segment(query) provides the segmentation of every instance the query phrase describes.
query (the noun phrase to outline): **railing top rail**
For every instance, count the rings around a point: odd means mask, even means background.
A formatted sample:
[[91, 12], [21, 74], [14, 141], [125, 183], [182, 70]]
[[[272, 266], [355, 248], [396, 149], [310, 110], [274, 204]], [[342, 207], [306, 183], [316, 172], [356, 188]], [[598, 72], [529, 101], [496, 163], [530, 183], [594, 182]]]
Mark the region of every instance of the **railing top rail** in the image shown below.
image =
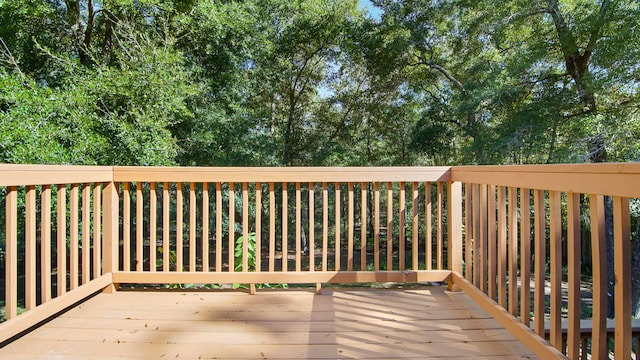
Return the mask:
[[0, 186], [24, 186], [54, 184], [81, 183], [106, 182], [113, 181], [113, 168], [106, 166], [76, 166], [54, 165], [24, 165], [0, 164]]
[[189, 182], [381, 182], [446, 181], [450, 179], [449, 167], [179, 167], [114, 167], [114, 181]]
[[534, 165], [467, 166], [456, 166], [451, 168], [451, 180], [473, 183], [547, 190], [639, 198], [640, 194], [640, 163], [604, 163], [600, 164], [568, 164]]

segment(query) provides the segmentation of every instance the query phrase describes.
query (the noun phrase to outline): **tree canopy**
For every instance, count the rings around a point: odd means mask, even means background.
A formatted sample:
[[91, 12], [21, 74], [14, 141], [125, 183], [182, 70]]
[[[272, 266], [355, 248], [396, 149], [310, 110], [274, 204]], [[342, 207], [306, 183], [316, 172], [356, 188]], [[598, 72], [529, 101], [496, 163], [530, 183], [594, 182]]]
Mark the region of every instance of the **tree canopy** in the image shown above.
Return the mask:
[[540, 0], [493, 1], [373, 0], [382, 13], [374, 19], [353, 0], [243, 0], [0, 0], [0, 163], [32, 163], [134, 165], [300, 165], [427, 165], [627, 161], [640, 160], [639, 82], [640, 74], [640, 7], [636, 1]]

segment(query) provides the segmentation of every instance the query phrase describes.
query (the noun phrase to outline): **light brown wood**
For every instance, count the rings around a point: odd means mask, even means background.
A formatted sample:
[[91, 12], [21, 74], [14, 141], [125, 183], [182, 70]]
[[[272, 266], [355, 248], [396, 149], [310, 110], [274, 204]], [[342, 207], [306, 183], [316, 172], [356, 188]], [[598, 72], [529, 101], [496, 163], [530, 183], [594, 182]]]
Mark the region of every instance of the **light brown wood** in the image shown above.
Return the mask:
[[36, 307], [36, 299], [37, 295], [36, 290], [36, 261], [37, 263], [36, 254], [37, 241], [36, 224], [36, 191], [35, 186], [27, 186], [25, 197], [25, 309], [30, 310]]
[[347, 271], [353, 271], [353, 259], [354, 253], [353, 249], [354, 239], [354, 192], [353, 183], [349, 182], [347, 186], [348, 188], [348, 202], [347, 206], [348, 210], [347, 229]]
[[175, 258], [176, 258], [175, 271], [180, 272], [184, 270], [183, 251], [183, 208], [183, 188], [182, 182], [176, 182], [176, 228], [175, 235], [176, 239]]
[[534, 330], [539, 336], [543, 337], [545, 333], [544, 326], [545, 302], [545, 292], [540, 290], [545, 289], [546, 250], [546, 225], [545, 202], [545, 195], [543, 190], [534, 190], [534, 237], [535, 241], [534, 248], [535, 287], [534, 296]]
[[488, 270], [487, 261], [488, 254], [487, 243], [488, 232], [487, 213], [487, 186], [483, 184], [484, 185], [480, 185], [479, 194], [480, 209], [479, 210], [479, 257], [478, 261], [480, 274], [479, 273], [480, 288], [485, 294], [488, 290], [487, 277], [487, 268]]
[[506, 188], [501, 186], [498, 189], [498, 241], [497, 264], [498, 288], [498, 304], [506, 309], [507, 305], [506, 280], [507, 260], [507, 220], [506, 197]]
[[102, 184], [98, 183], [94, 183], [93, 188], [93, 243], [92, 241], [93, 249], [93, 274], [92, 279], [98, 278], [101, 274], [101, 264], [102, 224], [101, 218], [102, 212], [101, 213], [102, 205], [102, 190], [101, 188]]
[[444, 282], [450, 280], [450, 270], [421, 270], [417, 271], [406, 270], [402, 271], [382, 271], [378, 272], [368, 271], [320, 271], [310, 272], [306, 271], [298, 272], [293, 271], [281, 272], [222, 272], [218, 273], [186, 272], [153, 273], [147, 272], [113, 272], [113, 282], [118, 283], [139, 283], [143, 284], [176, 283], [208, 284], [213, 283], [225, 284], [242, 283], [298, 284], [321, 283], [352, 283], [385, 282]]
[[242, 185], [242, 227], [243, 231], [242, 252], [242, 271], [249, 271], [248, 259], [248, 251], [249, 243], [248, 245], [249, 227], [249, 204], [248, 187], [248, 183], [244, 182]]
[[328, 262], [328, 192], [327, 183], [323, 181], [322, 186], [323, 209], [322, 238], [322, 271], [327, 271], [328, 269], [327, 260]]
[[335, 219], [335, 246], [334, 250], [335, 254], [335, 264], [334, 270], [339, 271], [341, 268], [341, 248], [342, 250], [341, 241], [341, 185], [338, 181], [335, 184], [335, 201], [334, 205]]
[[90, 217], [91, 213], [90, 208], [91, 188], [90, 184], [84, 183], [82, 190], [82, 236], [81, 240], [82, 248], [82, 276], [81, 283], [85, 284], [90, 281], [90, 241], [91, 237], [90, 224]]
[[509, 311], [514, 317], [518, 317], [518, 290], [517, 286], [518, 280], [517, 274], [518, 264], [518, 234], [517, 203], [518, 199], [517, 188], [511, 187], [508, 190], [508, 220], [509, 224], [508, 247], [509, 252], [508, 269], [508, 301]]
[[296, 226], [295, 233], [295, 271], [301, 271], [301, 258], [302, 254], [301, 247], [301, 235], [302, 231], [301, 226], [301, 213], [302, 209], [301, 202], [301, 184], [298, 182], [296, 182], [295, 187], [296, 194], [295, 203], [295, 222]]
[[281, 268], [284, 272], [288, 271], [288, 208], [288, 185], [285, 181], [282, 184], [282, 225], [281, 223], [282, 231], [282, 263]]
[[261, 183], [257, 182], [255, 185], [255, 230], [256, 252], [255, 267], [255, 271], [260, 272], [262, 264], [261, 260], [262, 256], [262, 236], [261, 229], [262, 225], [261, 221], [262, 213], [262, 190]]
[[5, 250], [5, 296], [4, 300], [5, 304], [5, 316], [7, 320], [14, 319], [17, 315], [17, 311], [18, 293], [17, 289], [18, 285], [18, 246], [17, 242], [18, 232], [18, 214], [17, 210], [18, 200], [18, 189], [14, 186], [6, 187], [5, 206], [5, 225], [6, 229]]
[[508, 312], [502, 306], [497, 304], [494, 300], [488, 297], [458, 273], [452, 272], [452, 280], [459, 285], [462, 289], [466, 293], [501, 324], [512, 334], [539, 357], [543, 359], [568, 359], [562, 353], [550, 345], [542, 338], [533, 333], [532, 330], [520, 322]]
[[149, 271], [156, 272], [157, 237], [157, 186], [155, 182], [151, 182], [150, 185], [150, 192], [149, 196], [150, 200], [149, 229], [150, 236], [149, 239], [149, 260], [150, 266]]
[[[184, 293], [120, 292], [114, 295], [99, 295], [0, 351], [0, 356], [10, 358], [56, 356], [63, 353], [65, 358], [88, 358], [100, 356], [127, 358], [296, 358], [357, 358], [361, 359], [378, 358], [426, 359], [471, 357], [481, 359], [509, 359], [533, 356], [531, 352], [480, 309], [464, 294], [446, 294], [440, 286], [410, 290], [372, 290], [368, 289], [326, 290], [320, 296], [311, 291], [261, 291], [255, 296], [238, 293]], [[113, 304], [100, 312], [99, 318], [87, 321], [95, 312], [95, 305]], [[429, 313], [436, 314], [441, 320], [433, 321]], [[442, 306], [453, 309], [438, 313]], [[290, 321], [281, 321], [279, 316]]]
[[270, 223], [269, 227], [270, 231], [269, 238], [269, 272], [273, 272], [275, 267], [275, 244], [276, 240], [275, 233], [275, 211], [276, 213], [275, 204], [275, 186], [273, 182], [269, 182], [269, 197], [270, 201], [269, 210]]
[[[111, 274], [107, 274], [91, 281], [90, 282], [68, 292], [64, 295], [50, 300], [18, 316], [0, 324], [0, 342], [3, 342], [51, 317], [65, 309], [81, 301], [112, 284], [112, 279]], [[112, 294], [105, 294], [105, 296], [112, 296]]]
[[443, 263], [443, 228], [444, 224], [443, 219], [444, 199], [443, 190], [443, 182], [437, 182], [437, 196], [438, 200], [437, 207], [437, 232], [436, 236], [437, 240], [437, 269], [444, 270]]
[[[449, 181], [450, 167], [285, 167], [180, 167], [180, 171], [176, 171], [176, 167], [127, 167], [115, 166], [113, 170], [113, 181], [124, 181], [215, 182], [287, 182], [291, 183], [300, 182], [358, 182], [367, 181], [388, 182], [411, 181]], [[69, 182], [65, 176], [63, 183]]]
[[196, 184], [190, 181], [189, 186], [189, 271], [196, 271], [196, 241], [197, 229], [196, 225], [197, 221], [196, 206]]
[[122, 218], [123, 226], [123, 270], [128, 272], [131, 268], [131, 224], [131, 204], [130, 183], [127, 182], [123, 184], [123, 220]]
[[51, 215], [51, 189], [50, 185], [43, 185], [41, 191], [41, 219], [40, 223], [41, 233], [41, 250], [40, 254], [41, 262], [41, 285], [40, 289], [41, 295], [41, 303], [48, 302], [51, 298]]
[[496, 294], [497, 288], [496, 280], [497, 272], [497, 229], [496, 214], [497, 210], [496, 197], [496, 189], [495, 185], [488, 185], [487, 204], [488, 208], [487, 213], [487, 222], [488, 226], [487, 231], [487, 245], [488, 249], [487, 254], [487, 270], [488, 276], [487, 293], [490, 298], [495, 300], [497, 293]]
[[[136, 221], [136, 244], [135, 251], [136, 271], [143, 271], [144, 243], [144, 198], [142, 189], [144, 185], [139, 181], [136, 185]], [[182, 209], [179, 206], [178, 209]]]
[[616, 322], [614, 340], [614, 347], [615, 357], [619, 359], [627, 359], [631, 358], [631, 322], [632, 317], [631, 308], [631, 269], [630, 265], [631, 257], [630, 220], [629, 198], [613, 197], [614, 245], [614, 274], [616, 281], [614, 289], [615, 303], [615, 316]]
[[480, 288], [480, 264], [482, 255], [480, 251], [480, 230], [481, 225], [480, 220], [480, 184], [473, 184], [472, 187], [472, 227], [470, 230], [472, 232], [473, 240], [473, 244], [472, 248], [473, 254], [473, 270], [472, 281], [476, 287]]
[[399, 269], [404, 271], [405, 265], [405, 236], [406, 230], [405, 226], [406, 218], [406, 196], [405, 183], [401, 181], [400, 185], [399, 198], [399, 250], [398, 248], [399, 256]]
[[170, 215], [169, 205], [170, 203], [169, 198], [170, 194], [169, 189], [169, 183], [165, 182], [163, 184], [163, 238], [162, 242], [163, 258], [162, 262], [163, 264], [162, 268], [164, 272], [168, 272], [170, 269]]
[[308, 246], [309, 256], [309, 271], [315, 271], [315, 230], [315, 194], [314, 190], [315, 186], [315, 183], [311, 182], [308, 185], [308, 190], [309, 228], [309, 242]]
[[561, 193], [552, 190], [549, 194], [549, 203], [550, 235], [549, 239], [550, 243], [550, 293], [550, 307], [551, 319], [550, 342], [556, 349], [562, 350], [561, 312], [562, 300], [561, 284], [562, 276], [562, 230]]
[[418, 206], [419, 200], [418, 185], [415, 181], [412, 184], [412, 244], [411, 242], [412, 248], [412, 270], [418, 270], [419, 268], [418, 251], [419, 253], [419, 238], [418, 234], [419, 230], [419, 213]]
[[568, 292], [567, 306], [568, 312], [567, 357], [574, 359], [579, 358], [580, 352], [580, 341], [581, 337], [580, 330], [581, 306], [580, 284], [581, 278], [580, 252], [581, 248], [580, 225], [580, 194], [567, 193], [567, 253], [568, 262], [567, 266], [568, 276], [567, 282]]
[[27, 186], [56, 184], [79, 183], [104, 182], [112, 181], [113, 177], [113, 167], [89, 166], [28, 165], [0, 164], [0, 173], [3, 173], [0, 177], [0, 186]]
[[469, 281], [473, 281], [473, 234], [473, 223], [472, 219], [473, 209], [472, 198], [473, 188], [472, 184], [465, 184], [465, 201], [464, 205], [465, 219], [465, 244], [464, 248], [465, 254], [465, 273], [464, 271], [465, 276]]
[[[215, 250], [216, 260], [215, 271], [218, 272], [222, 271], [222, 255], [223, 241], [222, 214], [222, 183], [216, 183], [216, 221], [215, 244]], [[273, 190], [273, 184], [272, 184], [271, 190]]]
[[[462, 272], [462, 184], [457, 182], [447, 184], [447, 211], [449, 215], [448, 230], [448, 243], [449, 247], [448, 252], [448, 264], [451, 270], [458, 273]], [[456, 283], [450, 280], [448, 286], [450, 291], [458, 291], [459, 289], [456, 284]]]
[[608, 353], [606, 323], [607, 309], [607, 279], [606, 246], [606, 240], [604, 210], [604, 196], [600, 195], [590, 195], [589, 199], [591, 231], [592, 263], [592, 303], [592, 324], [591, 355], [593, 359], [607, 359]]
[[392, 183], [388, 182], [387, 185], [387, 240], [386, 245], [387, 259], [386, 270], [393, 270], [393, 207], [393, 192]]
[[368, 229], [367, 222], [367, 183], [362, 182], [360, 185], [361, 187], [361, 199], [360, 230], [360, 251], [361, 257], [360, 261], [361, 265], [360, 271], [365, 271], [368, 265], [367, 260], [367, 233]]
[[426, 231], [425, 252], [425, 256], [426, 270], [431, 270], [433, 266], [433, 257], [432, 250], [433, 246], [432, 239], [432, 210], [431, 187], [432, 187], [430, 182], [425, 182], [425, 223]]
[[[110, 182], [104, 184], [103, 199], [101, 199], [103, 216], [102, 229], [102, 240], [100, 244], [101, 248], [101, 262], [96, 266], [101, 267], [103, 274], [109, 274], [118, 269], [119, 239], [119, 203], [120, 205], [118, 190], [120, 185], [116, 183]], [[117, 284], [112, 283], [104, 287], [104, 292], [115, 292]]]
[[521, 219], [520, 234], [521, 243], [520, 252], [520, 272], [521, 276], [520, 289], [520, 319], [526, 326], [530, 326], [531, 298], [530, 284], [531, 274], [531, 223], [530, 219], [531, 199], [529, 189], [520, 189], [520, 215]]
[[379, 272], [380, 268], [380, 194], [379, 183], [375, 181], [374, 186], [374, 270]]
[[67, 268], [66, 264], [67, 256], [67, 229], [66, 216], [67, 212], [66, 197], [66, 185], [59, 185], [57, 189], [57, 201], [56, 206], [57, 214], [56, 218], [57, 234], [56, 255], [57, 253], [56, 268], [57, 276], [56, 278], [57, 296], [60, 296], [66, 292], [67, 284]]
[[544, 165], [484, 166], [457, 166], [451, 168], [451, 180], [456, 181], [473, 181], [504, 186], [523, 187], [533, 189], [541, 189], [556, 191], [616, 196], [631, 197], [636, 198], [640, 197], [640, 189], [636, 186], [640, 181], [640, 163], [612, 163], [608, 164], [566, 164]]
[[80, 230], [78, 223], [80, 207], [78, 201], [78, 196], [79, 192], [78, 188], [78, 184], [71, 184], [71, 190], [69, 196], [69, 288], [72, 290], [78, 287], [78, 278], [79, 252], [78, 241]]
[[[235, 272], [235, 185], [234, 181], [229, 183], [228, 212], [228, 243], [227, 247], [228, 251], [228, 272]], [[283, 217], [286, 212], [286, 206], [283, 210]]]
[[[210, 245], [210, 217], [209, 219], [210, 208], [209, 184], [206, 182], [202, 184], [202, 234], [201, 238], [202, 244], [202, 271], [206, 272], [210, 272], [210, 260], [209, 256], [210, 250], [209, 243]], [[259, 208], [256, 209], [259, 211]]]

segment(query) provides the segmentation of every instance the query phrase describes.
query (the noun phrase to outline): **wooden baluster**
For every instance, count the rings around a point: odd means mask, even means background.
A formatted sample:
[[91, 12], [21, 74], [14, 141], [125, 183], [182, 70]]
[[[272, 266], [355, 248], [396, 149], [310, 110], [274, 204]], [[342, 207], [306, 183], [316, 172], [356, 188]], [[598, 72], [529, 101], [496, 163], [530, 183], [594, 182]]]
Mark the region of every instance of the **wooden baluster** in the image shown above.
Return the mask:
[[591, 355], [593, 359], [605, 359], [608, 357], [607, 329], [606, 321], [607, 313], [607, 271], [606, 248], [606, 240], [604, 210], [604, 196], [598, 195], [590, 195], [589, 199], [591, 231], [592, 263], [592, 328]]
[[509, 187], [508, 190], [508, 221], [509, 225], [508, 246], [509, 253], [508, 286], [508, 294], [509, 312], [516, 317], [518, 317], [518, 278], [517, 274], [518, 264], [518, 229], [517, 208], [518, 199], [517, 188]]
[[276, 210], [275, 205], [275, 185], [273, 182], [269, 182], [269, 199], [270, 203], [269, 208], [270, 226], [269, 243], [269, 272], [274, 272], [275, 264], [275, 244], [276, 240], [275, 233], [276, 228], [275, 223], [275, 214]]
[[170, 271], [170, 216], [169, 185], [166, 181], [163, 184], [163, 208], [162, 206], [163, 214], [163, 238], [162, 242], [163, 260], [163, 265], [162, 270], [166, 272]]
[[353, 249], [354, 237], [354, 196], [353, 183], [349, 181], [348, 186], [348, 221], [347, 250], [347, 270], [352, 272], [353, 268], [353, 259], [354, 253]]
[[[90, 184], [83, 184], [82, 193], [82, 251], [81, 257], [82, 259], [82, 285], [90, 281], [90, 240], [91, 236], [90, 225], [90, 218], [91, 188]], [[41, 276], [43, 287], [44, 285], [44, 276]], [[44, 241], [41, 241], [41, 246], [44, 246]], [[41, 259], [44, 260], [44, 258], [41, 254]], [[42, 211], [40, 215], [44, 215]]]
[[406, 206], [406, 196], [405, 183], [401, 181], [400, 185], [399, 204], [399, 269], [404, 271], [405, 267], [405, 238]]
[[501, 186], [498, 189], [498, 248], [497, 257], [498, 279], [498, 302], [503, 308], [507, 308], [506, 278], [507, 262], [507, 220], [506, 197], [506, 191], [505, 187]]
[[[79, 188], [78, 184], [71, 184], [70, 193], [70, 223], [69, 246], [69, 256], [70, 258], [69, 265], [70, 280], [69, 285], [71, 291], [79, 286], [79, 247], [78, 249], [79, 241]], [[26, 269], [29, 269], [28, 265]]]
[[558, 191], [551, 191], [549, 197], [550, 219], [550, 277], [551, 287], [550, 292], [551, 296], [550, 307], [550, 319], [551, 323], [550, 328], [550, 344], [563, 352], [562, 343], [561, 312], [562, 302], [561, 282], [562, 278], [562, 228], [561, 195]]
[[36, 299], [37, 295], [36, 290], [36, 248], [37, 244], [36, 223], [37, 210], [36, 201], [36, 190], [35, 186], [29, 186], [26, 188], [25, 209], [25, 290], [25, 309], [30, 310], [36, 307]]
[[137, 182], [136, 185], [136, 271], [140, 272], [143, 271], [144, 233], [143, 224], [144, 226], [144, 200], [142, 190], [143, 185], [141, 182]]
[[546, 225], [545, 202], [545, 195], [543, 190], [534, 190], [534, 233], [535, 243], [534, 248], [535, 256], [534, 254], [535, 280], [534, 303], [534, 330], [540, 337], [545, 338], [545, 333], [544, 319], [545, 315], [545, 278], [546, 258]]
[[464, 205], [465, 218], [465, 278], [472, 282], [473, 280], [473, 240], [472, 242], [473, 234], [473, 217], [472, 219], [473, 209], [472, 201], [473, 185], [471, 184], [465, 184], [465, 207]]
[[179, 182], [175, 185], [177, 186], [176, 195], [176, 272], [182, 272], [184, 264], [183, 257], [183, 197], [182, 184], [183, 183]]
[[335, 271], [339, 271], [341, 268], [341, 213], [341, 194], [340, 183], [336, 181], [335, 186], [335, 206], [334, 210], [335, 214]]
[[380, 268], [380, 194], [379, 183], [375, 181], [374, 186], [374, 270], [379, 272]]
[[631, 270], [630, 266], [631, 256], [630, 223], [629, 198], [613, 197], [614, 233], [614, 274], [616, 281], [614, 289], [615, 303], [615, 325], [614, 342], [615, 358], [620, 359], [631, 359], [631, 353]]
[[487, 185], [479, 185], [479, 222], [480, 222], [478, 231], [479, 235], [479, 272], [480, 289], [487, 294], [488, 289], [487, 285], [488, 255], [487, 242], [488, 244], [488, 218], [487, 214], [488, 208], [487, 189]]
[[101, 212], [102, 207], [101, 202], [102, 197], [101, 194], [101, 183], [95, 183], [93, 190], [93, 205], [94, 203], [93, 212], [93, 277], [94, 279], [100, 276], [101, 272], [101, 236], [102, 232], [101, 225]]
[[488, 253], [487, 251], [488, 283], [487, 291], [490, 298], [495, 300], [497, 288], [496, 284], [497, 268], [497, 240], [496, 217], [497, 208], [496, 199], [496, 186], [491, 184], [488, 188], [487, 201], [488, 202], [487, 219], [488, 229], [487, 243]]
[[323, 235], [322, 246], [322, 271], [327, 271], [328, 269], [327, 260], [328, 262], [328, 192], [327, 183], [323, 181], [322, 185], [323, 207], [323, 220], [322, 231]]
[[[48, 302], [51, 298], [51, 189], [50, 185], [43, 185], [41, 192], [41, 250], [40, 254], [41, 260], [41, 303]], [[89, 278], [90, 274], [87, 272], [87, 283], [90, 279]]]
[[393, 192], [392, 183], [388, 181], [387, 186], [387, 242], [386, 246], [387, 258], [387, 265], [386, 270], [393, 270], [393, 237], [392, 239], [393, 231]]
[[230, 181], [229, 186], [229, 198], [228, 217], [229, 221], [228, 236], [228, 272], [235, 272], [235, 183]]
[[66, 242], [67, 238], [66, 231], [66, 185], [59, 185], [57, 188], [57, 240], [56, 250], [57, 258], [56, 264], [57, 276], [57, 296], [59, 297], [66, 292], [67, 274], [66, 259], [67, 261], [67, 249]]
[[260, 273], [262, 264], [261, 257], [262, 259], [262, 239], [261, 228], [262, 206], [262, 196], [261, 183], [257, 182], [255, 185], [255, 250], [255, 271]]
[[201, 237], [202, 245], [202, 272], [210, 272], [210, 263], [209, 254], [210, 250], [209, 245], [210, 236], [209, 223], [209, 205], [210, 199], [209, 194], [208, 183], [204, 182], [202, 185], [202, 239]]
[[123, 271], [130, 271], [131, 257], [131, 206], [130, 183], [126, 181], [123, 185]]
[[361, 184], [361, 209], [360, 222], [361, 224], [360, 229], [361, 229], [360, 233], [361, 237], [360, 237], [361, 271], [367, 270], [367, 206], [367, 183], [363, 182]]
[[6, 207], [5, 218], [6, 222], [5, 263], [5, 316], [7, 320], [17, 317], [18, 287], [18, 244], [17, 240], [18, 236], [18, 214], [17, 210], [18, 200], [18, 189], [14, 186], [10, 186], [6, 188], [5, 207]]
[[215, 272], [221, 272], [222, 270], [223, 235], [222, 222], [222, 183], [218, 182], [216, 185], [216, 222], [215, 245], [216, 259]]
[[295, 227], [295, 268], [297, 272], [301, 271], [301, 255], [302, 257], [301, 245], [301, 185], [298, 181], [295, 184], [296, 199], [295, 197]]
[[418, 189], [418, 185], [415, 181], [412, 184], [412, 270], [419, 270], [418, 250], [419, 252], [419, 240], [418, 235], [419, 231], [418, 224], [419, 226], [418, 205], [419, 200]]
[[249, 203], [248, 192], [248, 183], [244, 182], [242, 184], [242, 214], [243, 219], [242, 224], [243, 233], [242, 250], [242, 271], [246, 272], [250, 271], [248, 261], [249, 258], [248, 253], [249, 243], [248, 245], [249, 227], [249, 214], [248, 207]]
[[567, 300], [568, 316], [567, 347], [567, 357], [574, 359], [579, 358], [580, 341], [581, 337], [580, 329], [581, 307], [580, 285], [581, 275], [580, 253], [581, 247], [580, 226], [580, 194], [567, 193], [567, 219], [568, 265], [568, 302]]
[[309, 271], [315, 271], [315, 196], [314, 189], [315, 185], [313, 182], [309, 182], [308, 187], [308, 193], [309, 225], [308, 251], [309, 253]]
[[433, 258], [432, 249], [433, 245], [432, 240], [432, 211], [431, 188], [431, 183], [426, 181], [425, 186], [425, 226], [426, 230], [425, 247], [425, 256], [426, 270], [432, 270], [433, 266]]
[[443, 183], [438, 181], [437, 185], [438, 191], [438, 202], [437, 209], [438, 207], [437, 218], [437, 266], [439, 270], [443, 270], [443, 240], [444, 242], [443, 233], [443, 220], [444, 198]]
[[196, 272], [196, 237], [197, 233], [196, 220], [197, 216], [196, 211], [196, 194], [195, 183], [191, 182], [189, 184], [189, 272]]
[[480, 282], [481, 262], [482, 264], [481, 239], [481, 230], [480, 205], [481, 201], [480, 186], [479, 184], [473, 184], [472, 203], [473, 218], [472, 222], [473, 226], [472, 228], [473, 240], [473, 281], [476, 287], [481, 288]]
[[520, 267], [521, 280], [520, 311], [520, 316], [521, 320], [526, 326], [530, 325], [531, 298], [530, 289], [531, 267], [531, 233], [530, 210], [530, 189], [520, 189], [520, 196], [521, 232], [520, 236], [521, 240], [520, 255], [521, 262]]
[[282, 185], [282, 271], [284, 272], [288, 271], [288, 185], [285, 181]]

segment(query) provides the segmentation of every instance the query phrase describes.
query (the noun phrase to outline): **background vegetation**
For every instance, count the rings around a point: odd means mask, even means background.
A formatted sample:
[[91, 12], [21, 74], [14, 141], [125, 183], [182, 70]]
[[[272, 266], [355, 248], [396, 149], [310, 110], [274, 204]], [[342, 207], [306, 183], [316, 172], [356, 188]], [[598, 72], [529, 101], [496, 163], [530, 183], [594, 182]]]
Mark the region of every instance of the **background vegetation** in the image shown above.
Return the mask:
[[381, 11], [381, 17], [371, 17], [353, 0], [257, 0], [239, 1], [181, 0], [0, 0], [0, 163], [104, 164], [112, 165], [427, 165], [627, 161], [640, 159], [639, 83], [640, 77], [640, 6], [637, 1], [589, 0], [439, 1], [372, 1]]

